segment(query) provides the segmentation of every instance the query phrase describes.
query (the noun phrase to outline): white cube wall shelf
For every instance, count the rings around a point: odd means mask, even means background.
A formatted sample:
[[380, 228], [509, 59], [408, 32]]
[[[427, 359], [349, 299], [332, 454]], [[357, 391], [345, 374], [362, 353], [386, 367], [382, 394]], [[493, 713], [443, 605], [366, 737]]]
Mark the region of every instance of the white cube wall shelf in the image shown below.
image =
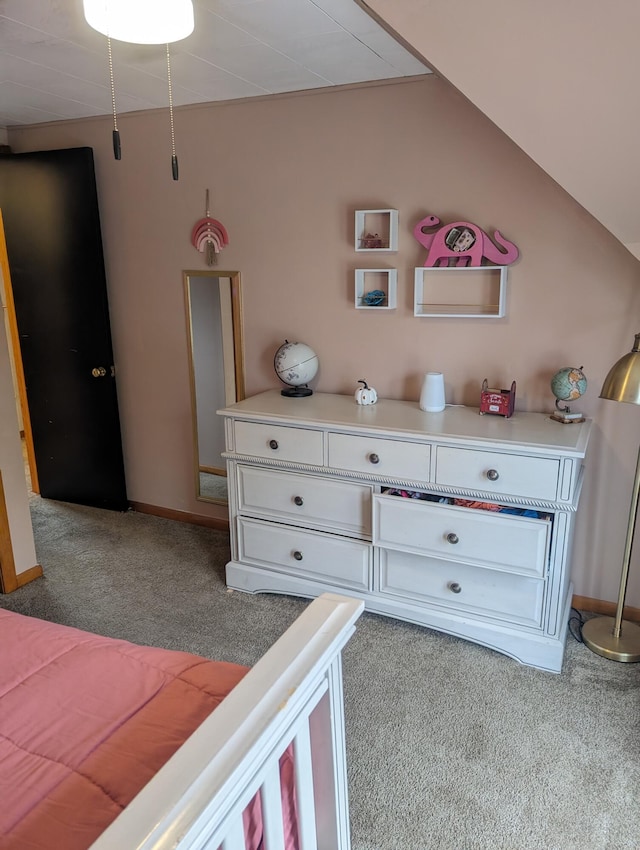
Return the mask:
[[398, 248], [398, 211], [393, 209], [376, 209], [372, 210], [356, 210], [355, 215], [355, 250], [359, 252], [384, 253], [396, 252]]
[[[355, 269], [355, 305], [357, 309], [378, 310], [391, 310], [397, 307], [397, 269]], [[385, 293], [384, 301], [378, 305], [367, 304], [364, 300], [366, 294], [376, 290], [381, 291]]]
[[468, 267], [455, 267], [420, 267], [415, 269], [414, 282], [414, 316], [439, 318], [454, 317], [477, 318], [503, 318], [506, 312], [506, 296], [507, 266], [480, 266]]

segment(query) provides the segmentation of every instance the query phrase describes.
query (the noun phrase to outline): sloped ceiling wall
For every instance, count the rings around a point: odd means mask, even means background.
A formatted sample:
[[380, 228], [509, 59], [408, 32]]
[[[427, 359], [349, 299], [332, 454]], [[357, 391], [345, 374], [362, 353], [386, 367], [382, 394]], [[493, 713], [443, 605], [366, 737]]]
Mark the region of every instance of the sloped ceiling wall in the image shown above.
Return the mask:
[[638, 0], [561, 0], [484, 0], [480, 4], [459, 0], [357, 0], [417, 52], [439, 74], [466, 96], [588, 211], [630, 250], [640, 259], [640, 7]]

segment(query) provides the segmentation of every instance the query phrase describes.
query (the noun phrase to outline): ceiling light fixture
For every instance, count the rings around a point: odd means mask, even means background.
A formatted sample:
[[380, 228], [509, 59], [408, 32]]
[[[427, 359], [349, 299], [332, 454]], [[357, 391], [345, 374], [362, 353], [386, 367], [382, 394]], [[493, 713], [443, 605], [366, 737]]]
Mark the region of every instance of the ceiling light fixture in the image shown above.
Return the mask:
[[192, 0], [83, 0], [84, 14], [88, 24], [99, 32], [110, 38], [137, 44], [165, 44], [180, 40], [191, 34], [194, 28], [194, 16]]
[[172, 156], [171, 161], [173, 179], [178, 180], [178, 163], [175, 146], [171, 69], [169, 44], [185, 38], [194, 31], [194, 16], [192, 0], [83, 0], [85, 19], [90, 26], [107, 37], [109, 72], [113, 117], [113, 149], [115, 160], [121, 159], [121, 147], [117, 119], [111, 39], [137, 44], [166, 44], [166, 55]]

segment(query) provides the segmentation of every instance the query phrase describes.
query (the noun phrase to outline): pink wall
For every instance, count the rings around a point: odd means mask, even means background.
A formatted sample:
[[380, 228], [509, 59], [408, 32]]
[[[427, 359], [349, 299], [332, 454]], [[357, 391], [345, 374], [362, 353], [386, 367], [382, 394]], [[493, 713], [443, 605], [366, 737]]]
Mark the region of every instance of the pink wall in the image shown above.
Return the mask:
[[[285, 338], [305, 340], [318, 352], [322, 364], [314, 386], [321, 391], [352, 393], [359, 378], [366, 378], [382, 396], [417, 400], [423, 371], [444, 371], [448, 402], [476, 405], [482, 378], [502, 387], [518, 381], [517, 410], [552, 410], [549, 378], [560, 366], [582, 365], [591, 383], [582, 407], [595, 421], [574, 558], [575, 593], [615, 601], [637, 444], [637, 409], [597, 399], [599, 388], [610, 365], [631, 346], [640, 299], [638, 263], [625, 248], [474, 107], [442, 80], [431, 76], [411, 81], [185, 108], [175, 114], [180, 180], [171, 180], [168, 117], [164, 111], [120, 117], [123, 160], [113, 161], [109, 119], [93, 119], [11, 131], [10, 143], [15, 151], [86, 145], [94, 147], [106, 258], [129, 496], [134, 501], [215, 516], [217, 508], [194, 500], [188, 368], [181, 271], [207, 267], [189, 241], [191, 226], [204, 212], [205, 188], [211, 189], [211, 212], [228, 227], [231, 242], [220, 258], [220, 268], [241, 270], [244, 299], [247, 393], [277, 386], [272, 367], [273, 352]], [[430, 211], [444, 220], [467, 219], [489, 230], [498, 228], [520, 247], [521, 258], [509, 271], [507, 317], [501, 320], [413, 318], [413, 268], [424, 260], [424, 251], [410, 235], [416, 221]], [[399, 209], [399, 252], [382, 264], [398, 268], [398, 309], [379, 313], [354, 310], [353, 269], [378, 265], [379, 258], [353, 253], [354, 210], [381, 207]], [[640, 606], [640, 570], [634, 569], [628, 602]]]
[[616, 0], [613, 5], [594, 0], [540, 4], [539, 0], [484, 0], [480, 3], [452, 3], [446, 0], [358, 0], [362, 6], [381, 16], [392, 31], [412, 45], [440, 77], [447, 79], [525, 151], [564, 188], [640, 258], [640, 173], [628, 165], [636, 159], [640, 140], [640, 111], [629, 107], [637, 101], [637, 82], [640, 77], [638, 34], [640, 27], [640, 4], [635, 0]]

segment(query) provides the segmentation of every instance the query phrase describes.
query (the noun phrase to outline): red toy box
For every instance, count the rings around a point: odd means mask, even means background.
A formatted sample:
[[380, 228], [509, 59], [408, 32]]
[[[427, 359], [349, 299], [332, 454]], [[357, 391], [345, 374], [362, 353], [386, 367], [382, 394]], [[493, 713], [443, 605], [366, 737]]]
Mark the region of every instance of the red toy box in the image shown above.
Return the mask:
[[484, 415], [485, 413], [501, 415], [508, 419], [514, 412], [515, 404], [516, 382], [513, 382], [510, 389], [489, 389], [487, 379], [484, 379], [481, 391], [479, 414]]

